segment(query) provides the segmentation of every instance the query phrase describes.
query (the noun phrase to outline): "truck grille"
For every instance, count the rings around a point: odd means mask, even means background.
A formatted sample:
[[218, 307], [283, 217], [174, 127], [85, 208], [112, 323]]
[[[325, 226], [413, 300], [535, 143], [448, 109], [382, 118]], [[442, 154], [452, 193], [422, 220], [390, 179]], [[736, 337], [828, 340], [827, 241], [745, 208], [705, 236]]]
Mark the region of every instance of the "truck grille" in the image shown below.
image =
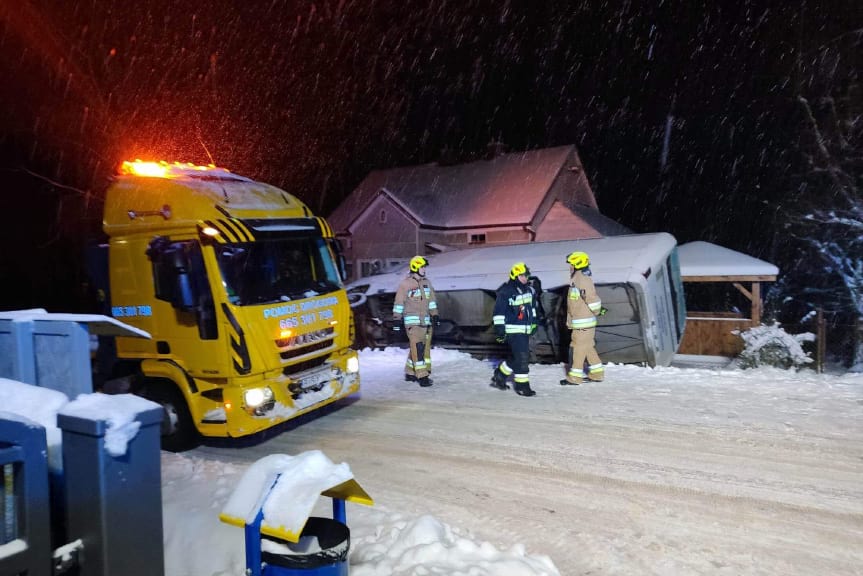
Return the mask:
[[322, 365], [326, 362], [327, 358], [326, 356], [319, 357], [303, 361], [297, 364], [286, 367], [283, 371], [283, 374], [287, 376], [291, 376], [314, 368]]
[[327, 339], [332, 339], [336, 330], [331, 326], [322, 329], [289, 337], [276, 339], [274, 344], [279, 348], [292, 348], [305, 347], [305, 345]]
[[287, 360], [331, 347], [333, 344], [333, 338], [329, 338], [329, 339], [301, 347], [290, 349], [280, 352], [280, 356], [283, 360]]

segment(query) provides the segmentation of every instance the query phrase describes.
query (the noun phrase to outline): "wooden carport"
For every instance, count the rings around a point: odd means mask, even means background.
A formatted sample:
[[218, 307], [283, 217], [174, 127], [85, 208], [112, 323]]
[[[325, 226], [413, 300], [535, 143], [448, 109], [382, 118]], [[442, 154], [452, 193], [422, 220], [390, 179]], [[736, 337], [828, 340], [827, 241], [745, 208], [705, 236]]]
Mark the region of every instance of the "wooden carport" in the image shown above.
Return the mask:
[[743, 350], [743, 340], [731, 332], [735, 330], [745, 330], [761, 323], [762, 304], [761, 295], [761, 282], [775, 282], [779, 269], [772, 264], [736, 251], [706, 242], [698, 241], [685, 244], [678, 247], [681, 274], [685, 292], [688, 283], [718, 283], [731, 284], [750, 302], [750, 312], [747, 318], [742, 312], [728, 311], [693, 311], [687, 306], [686, 329], [678, 353], [683, 354], [735, 357]]

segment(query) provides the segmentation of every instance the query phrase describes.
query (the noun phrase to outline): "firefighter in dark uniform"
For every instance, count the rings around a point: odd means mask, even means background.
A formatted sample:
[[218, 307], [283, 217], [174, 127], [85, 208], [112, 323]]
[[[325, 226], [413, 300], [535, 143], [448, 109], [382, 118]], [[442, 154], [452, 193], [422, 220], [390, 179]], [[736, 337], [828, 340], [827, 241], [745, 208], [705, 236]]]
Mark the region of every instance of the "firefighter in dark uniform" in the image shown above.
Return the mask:
[[429, 377], [431, 366], [430, 352], [432, 331], [432, 324], [437, 327], [440, 323], [434, 290], [430, 282], [425, 276], [425, 270], [428, 265], [427, 259], [421, 256], [415, 256], [409, 262], [410, 274], [399, 284], [394, 301], [393, 310], [394, 331], [399, 332], [403, 322], [408, 337], [409, 351], [405, 367], [405, 381], [417, 381], [421, 387], [431, 386], [432, 382]]
[[497, 341], [509, 345], [509, 357], [495, 369], [490, 386], [503, 390], [508, 389], [507, 380], [512, 375], [517, 395], [529, 397], [537, 394], [530, 387], [528, 374], [529, 370], [530, 336], [537, 330], [537, 315], [532, 291], [528, 284], [529, 270], [523, 261], [513, 265], [510, 272], [510, 280], [498, 289], [493, 315], [493, 324]]

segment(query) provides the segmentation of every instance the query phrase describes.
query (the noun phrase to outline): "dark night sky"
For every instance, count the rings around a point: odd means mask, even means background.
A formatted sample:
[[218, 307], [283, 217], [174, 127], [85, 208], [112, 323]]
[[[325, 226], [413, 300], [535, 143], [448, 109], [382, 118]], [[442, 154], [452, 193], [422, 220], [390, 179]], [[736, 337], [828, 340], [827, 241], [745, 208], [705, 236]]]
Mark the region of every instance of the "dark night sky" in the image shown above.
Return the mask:
[[[0, 208], [4, 214], [2, 272], [5, 308], [39, 305], [68, 311], [76, 305], [82, 240], [99, 229], [99, 197], [118, 162], [135, 157], [217, 164], [287, 189], [326, 214], [372, 169], [435, 161], [444, 153], [466, 161], [479, 156], [491, 140], [499, 140], [511, 151], [576, 143], [603, 212], [640, 232], [669, 231], [682, 243], [697, 239], [712, 241], [776, 261], [778, 220], [800, 167], [800, 119], [794, 95], [816, 84], [819, 46], [859, 46], [863, 17], [860, 0], [764, 2], [571, 2], [455, 0], [415, 3], [404, 0], [244, 1], [0, 0], [0, 175]], [[851, 67], [860, 66], [860, 53], [852, 54]]]

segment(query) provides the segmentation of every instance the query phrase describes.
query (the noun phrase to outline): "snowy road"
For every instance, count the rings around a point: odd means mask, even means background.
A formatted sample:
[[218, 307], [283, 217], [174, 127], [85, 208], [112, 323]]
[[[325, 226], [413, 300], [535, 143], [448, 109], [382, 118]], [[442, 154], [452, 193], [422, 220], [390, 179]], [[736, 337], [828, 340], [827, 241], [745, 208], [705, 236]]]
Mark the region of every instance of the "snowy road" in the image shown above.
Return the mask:
[[[360, 398], [262, 442], [244, 448], [205, 446], [189, 455], [244, 464], [271, 453], [293, 454], [319, 448], [334, 461], [348, 462], [358, 480], [376, 500], [376, 509], [413, 515], [429, 513], [503, 549], [522, 542], [530, 554], [548, 554], [563, 575], [684, 574], [863, 575], [863, 376], [803, 375], [773, 370], [737, 371], [609, 366], [605, 383], [572, 387], [559, 387], [561, 366], [531, 366], [531, 378], [538, 397], [523, 398], [487, 387], [491, 365], [451, 351], [434, 350], [434, 387], [425, 390], [401, 381], [402, 350], [362, 353], [363, 391]], [[351, 507], [348, 514], [364, 514], [364, 507]]]

